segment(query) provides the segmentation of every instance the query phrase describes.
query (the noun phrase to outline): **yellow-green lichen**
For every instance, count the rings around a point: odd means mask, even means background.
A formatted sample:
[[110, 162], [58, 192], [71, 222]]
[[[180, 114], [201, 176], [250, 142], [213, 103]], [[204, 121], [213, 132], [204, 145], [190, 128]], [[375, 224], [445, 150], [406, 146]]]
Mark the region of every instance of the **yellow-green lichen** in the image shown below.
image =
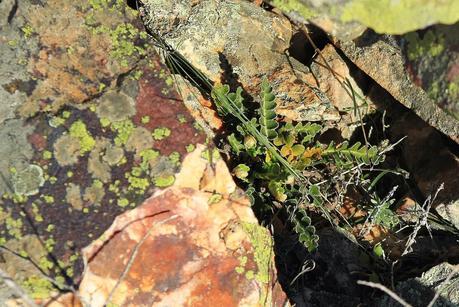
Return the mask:
[[69, 132], [70, 136], [78, 140], [80, 145], [80, 155], [83, 155], [93, 149], [96, 143], [94, 139], [88, 131], [84, 122], [80, 120], [76, 120], [71, 126], [69, 130]]
[[398, 34], [402, 34], [424, 28], [435, 23], [452, 24], [459, 20], [459, 1], [455, 0], [400, 0], [396, 1], [392, 0], [351, 0], [344, 6], [341, 17], [342, 22], [357, 21], [373, 29], [379, 33]]
[[160, 176], [155, 178], [154, 181], [155, 186], [156, 186], [161, 188], [170, 186], [174, 183], [175, 179], [176, 178], [172, 175], [168, 175], [164, 176]]
[[269, 232], [266, 228], [260, 226], [254, 223], [242, 222], [241, 224], [245, 233], [247, 234], [253, 247], [254, 255], [254, 259], [257, 265], [257, 271], [255, 275], [255, 279], [260, 282], [264, 283], [268, 283], [270, 278], [270, 274], [271, 266], [273, 265], [272, 261], [273, 253], [273, 243], [272, 238]]
[[125, 198], [122, 198], [117, 201], [117, 205], [120, 207], [125, 207], [129, 205], [129, 200]]
[[195, 146], [194, 144], [190, 144], [186, 146], [186, 151], [189, 153], [194, 151], [195, 150]]
[[120, 146], [125, 145], [127, 142], [135, 127], [135, 125], [129, 120], [124, 120], [122, 121], [113, 123], [112, 126], [113, 130], [117, 132], [117, 135], [114, 140], [115, 144], [115, 145]]
[[22, 33], [23, 32], [25, 39], [27, 39], [31, 37], [34, 32], [34, 31], [31, 25], [28, 24], [24, 26], [21, 29]]
[[172, 152], [169, 156], [170, 161], [175, 165], [179, 165], [180, 161], [180, 153], [176, 152]]
[[143, 171], [147, 172], [151, 163], [159, 157], [159, 152], [152, 149], [147, 149], [140, 152], [141, 162], [140, 167], [141, 167]]
[[42, 277], [34, 276], [29, 276], [22, 284], [22, 285], [28, 294], [34, 299], [40, 299], [42, 300], [50, 297], [53, 290], [53, 286], [51, 282], [48, 280]]
[[43, 159], [48, 160], [52, 158], [52, 152], [48, 151], [49, 150], [44, 150], [42, 154]]
[[271, 4], [287, 13], [295, 12], [302, 16], [303, 18], [308, 19], [314, 16], [315, 15], [314, 11], [305, 4], [300, 2], [299, 0], [273, 0]]
[[141, 121], [142, 124], [148, 124], [150, 121], [150, 117], [148, 116], [142, 116]]
[[171, 132], [171, 130], [166, 127], [158, 127], [160, 128], [156, 128], [153, 132], [152, 135], [155, 140], [161, 140], [169, 136]]

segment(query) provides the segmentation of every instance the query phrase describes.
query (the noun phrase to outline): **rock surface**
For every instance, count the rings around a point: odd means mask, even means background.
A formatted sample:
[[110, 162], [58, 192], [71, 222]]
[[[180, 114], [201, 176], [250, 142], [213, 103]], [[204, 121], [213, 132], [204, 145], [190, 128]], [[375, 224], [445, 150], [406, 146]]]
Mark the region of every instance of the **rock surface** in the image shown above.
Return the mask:
[[[422, 274], [422, 276], [410, 279], [399, 283], [395, 288], [395, 292], [401, 296], [404, 300], [413, 306], [423, 306], [429, 303], [434, 297], [437, 292], [440, 292], [438, 297], [433, 305], [435, 307], [451, 307], [459, 305], [459, 288], [457, 285], [457, 279], [459, 275], [459, 269], [457, 265], [453, 265], [445, 262], [434, 267]], [[387, 296], [386, 296], [378, 302], [376, 306], [392, 307], [399, 306], [399, 304]]]
[[230, 173], [221, 157], [211, 162], [203, 158], [208, 150], [200, 144], [196, 150], [185, 158], [182, 169], [174, 186], [156, 194], [135, 209], [120, 215], [106, 232], [83, 251], [86, 267], [80, 287], [80, 296], [92, 306], [103, 306], [109, 302], [116, 305], [195, 306], [223, 305], [228, 306], [280, 306], [286, 303], [286, 298], [275, 278], [271, 235], [265, 228], [258, 226], [247, 199], [237, 191]]
[[[55, 293], [56, 289], [46, 276], [53, 278], [57, 287], [75, 286], [81, 277], [83, 262], [80, 250], [102, 234], [119, 214], [140, 204], [155, 191], [173, 184], [183, 156], [207, 139], [181, 102], [173, 88], [173, 83], [165, 68], [159, 63], [159, 57], [146, 44], [148, 40], [136, 12], [120, 1], [92, 1], [83, 3], [68, 1], [0, 1], [0, 10], [0, 179], [0, 246], [9, 246], [11, 251], [0, 249], [0, 267], [12, 275], [33, 299], [43, 299]], [[0, 305], [13, 296], [12, 292], [0, 281]], [[31, 258], [38, 266], [34, 269], [25, 265]]]
[[308, 19], [323, 28], [332, 35], [344, 40], [351, 40], [359, 36], [366, 27], [371, 28], [379, 33], [398, 34], [403, 34], [412, 31], [424, 28], [437, 23], [442, 24], [453, 24], [459, 20], [459, 3], [454, 0], [401, 0], [397, 1], [383, 0], [378, 1], [370, 0], [323, 0], [319, 1], [311, 0], [273, 0], [272, 3], [288, 13], [303, 19]]
[[[286, 120], [307, 121], [336, 121], [340, 119], [339, 113], [332, 105], [324, 93], [315, 87], [313, 77], [305, 66], [292, 58], [288, 58], [286, 54], [293, 33], [291, 25], [287, 19], [267, 11], [247, 1], [219, 1], [205, 0], [192, 2], [185, 0], [171, 2], [162, 0], [143, 0], [144, 20], [147, 27], [186, 57], [195, 67], [199, 69], [213, 81], [217, 82], [228, 83], [232, 86], [241, 85], [246, 93], [257, 99], [260, 89], [261, 77], [266, 76], [271, 81], [278, 100], [278, 114], [286, 116]], [[192, 102], [187, 102], [191, 111], [196, 113], [202, 107]], [[215, 122], [210, 119], [206, 119], [209, 123]], [[195, 97], [185, 98], [193, 101]], [[218, 122], [214, 126], [219, 127]]]

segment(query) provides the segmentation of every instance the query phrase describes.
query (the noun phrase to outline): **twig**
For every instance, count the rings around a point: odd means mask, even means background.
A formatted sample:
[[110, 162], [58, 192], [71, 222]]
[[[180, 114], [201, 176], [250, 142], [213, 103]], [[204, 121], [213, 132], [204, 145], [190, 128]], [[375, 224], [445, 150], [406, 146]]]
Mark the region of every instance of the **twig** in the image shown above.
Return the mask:
[[110, 302], [117, 288], [125, 278], [133, 264], [136, 257], [140, 248], [148, 237], [149, 237], [154, 228], [154, 226], [158, 226], [178, 217], [178, 215], [174, 215], [170, 217], [152, 225], [148, 230], [147, 232], [142, 238], [135, 246], [133, 251], [130, 256], [127, 264], [121, 275], [117, 281], [115, 285], [110, 292], [103, 306], [107, 306]]
[[389, 289], [383, 285], [381, 284], [370, 282], [365, 281], [361, 280], [358, 280], [357, 283], [358, 284], [374, 288], [378, 289], [384, 292], [403, 306], [406, 307], [413, 307], [412, 305], [408, 303], [394, 292]]

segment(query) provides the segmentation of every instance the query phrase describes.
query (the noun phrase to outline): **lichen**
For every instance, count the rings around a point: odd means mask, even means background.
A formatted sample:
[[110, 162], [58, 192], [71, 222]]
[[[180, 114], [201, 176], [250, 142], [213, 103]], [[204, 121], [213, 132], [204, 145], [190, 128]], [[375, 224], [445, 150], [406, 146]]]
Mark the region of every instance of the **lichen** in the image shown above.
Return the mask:
[[308, 19], [316, 15], [313, 10], [306, 5], [307, 4], [302, 3], [298, 0], [273, 0], [272, 5], [288, 13], [295, 12], [302, 16], [303, 18]]
[[452, 24], [459, 20], [459, 1], [455, 0], [401, 0], [397, 1], [389, 0], [352, 0], [345, 5], [342, 12], [341, 18], [342, 22], [357, 21], [373, 29], [379, 33], [398, 34], [402, 34], [424, 28], [435, 23]]
[[125, 120], [134, 115], [136, 111], [134, 107], [134, 103], [130, 97], [120, 92], [111, 91], [104, 94], [100, 99], [100, 101], [96, 109], [96, 113], [101, 120], [105, 120], [111, 122], [117, 122]]
[[58, 139], [54, 144], [54, 155], [56, 159], [60, 166], [68, 166], [74, 164], [78, 162], [78, 155], [81, 151], [80, 142], [74, 138], [67, 134], [65, 134]]
[[111, 166], [115, 165], [120, 162], [124, 155], [124, 150], [120, 147], [110, 144], [105, 148], [105, 153], [103, 157], [103, 160]]
[[81, 190], [80, 186], [73, 183], [70, 183], [68, 187], [66, 189], [66, 200], [74, 209], [78, 210], [82, 210], [83, 206], [83, 202], [81, 198]]
[[442, 53], [445, 49], [444, 44], [444, 38], [442, 34], [435, 34], [431, 29], [424, 34], [422, 38], [419, 37], [418, 33], [414, 32], [408, 33], [404, 37], [407, 41], [407, 53], [409, 60], [415, 60], [420, 59], [426, 56], [436, 57]]
[[95, 179], [99, 179], [107, 184], [111, 179], [111, 170], [110, 165], [103, 160], [102, 154], [104, 150], [109, 143], [107, 139], [101, 138], [97, 138], [97, 144], [94, 149], [89, 155], [88, 164], [88, 171], [92, 174]]
[[45, 299], [50, 297], [53, 290], [53, 286], [51, 282], [48, 280], [42, 277], [34, 276], [30, 276], [24, 281], [22, 285], [27, 292], [28, 292], [33, 299]]
[[244, 231], [248, 236], [253, 247], [254, 255], [254, 259], [257, 265], [257, 271], [255, 275], [255, 279], [259, 282], [268, 283], [270, 278], [270, 269], [272, 265], [273, 249], [273, 243], [272, 238], [267, 229], [258, 225], [254, 223], [242, 222], [241, 224]]
[[92, 136], [88, 131], [84, 122], [80, 120], [76, 120], [70, 127], [69, 132], [70, 136], [78, 140], [80, 144], [80, 155], [84, 155], [86, 153], [91, 151], [94, 147], [96, 143], [93, 137]]
[[120, 146], [125, 145], [129, 138], [135, 127], [131, 120], [127, 119], [119, 122], [112, 123], [112, 129], [117, 132], [117, 135], [114, 140], [115, 145]]
[[162, 140], [170, 135], [171, 131], [166, 127], [160, 127], [158, 128], [157, 128], [153, 131], [152, 135], [155, 140]]
[[86, 188], [85, 191], [83, 198], [84, 200], [89, 202], [92, 204], [100, 204], [102, 200], [105, 195], [105, 190], [102, 182], [98, 180], [94, 180], [91, 186]]
[[24, 195], [34, 195], [38, 193], [40, 187], [44, 184], [45, 180], [43, 176], [43, 171], [41, 167], [37, 165], [33, 164], [29, 165], [23, 170], [13, 175], [12, 181], [15, 194]]
[[172, 175], [168, 175], [166, 176], [160, 176], [155, 178], [154, 181], [155, 186], [162, 188], [170, 186], [174, 183], [175, 179], [176, 178]]
[[127, 141], [126, 142], [125, 147], [127, 151], [135, 152], [137, 156], [139, 156], [141, 152], [147, 149], [151, 148], [153, 141], [150, 131], [143, 127], [135, 127], [132, 131]]

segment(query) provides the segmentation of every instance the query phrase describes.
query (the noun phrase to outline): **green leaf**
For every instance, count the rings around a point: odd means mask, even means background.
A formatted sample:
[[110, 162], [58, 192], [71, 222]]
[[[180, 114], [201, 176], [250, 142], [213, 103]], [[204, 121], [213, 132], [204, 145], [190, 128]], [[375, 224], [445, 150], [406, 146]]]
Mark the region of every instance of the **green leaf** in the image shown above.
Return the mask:
[[244, 150], [244, 146], [236, 137], [234, 133], [233, 133], [227, 137], [228, 142], [230, 145], [232, 149], [237, 155]]
[[258, 111], [260, 115], [259, 121], [261, 128], [261, 133], [266, 136], [270, 140], [274, 140], [277, 136], [276, 128], [279, 126], [276, 120], [277, 116], [275, 110], [276, 105], [275, 100], [275, 96], [271, 93], [272, 89], [267, 80], [265, 78], [262, 82], [261, 101], [260, 107]]
[[244, 164], [238, 164], [233, 170], [233, 174], [238, 178], [245, 181], [249, 174], [250, 168], [250, 167]]
[[268, 187], [268, 188], [270, 192], [277, 201], [281, 202], [285, 202], [287, 199], [287, 195], [285, 194], [285, 190], [283, 186], [280, 182], [272, 180], [272, 181], [269, 182]]

